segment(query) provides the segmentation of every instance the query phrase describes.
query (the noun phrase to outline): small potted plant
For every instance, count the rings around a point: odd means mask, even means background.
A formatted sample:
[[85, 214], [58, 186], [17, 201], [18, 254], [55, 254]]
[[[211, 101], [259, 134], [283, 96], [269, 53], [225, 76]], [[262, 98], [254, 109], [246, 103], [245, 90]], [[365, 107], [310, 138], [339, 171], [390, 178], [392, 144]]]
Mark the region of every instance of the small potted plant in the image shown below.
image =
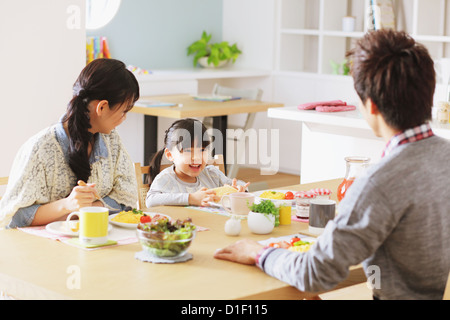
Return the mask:
[[196, 67], [198, 63], [204, 67], [221, 67], [227, 64], [230, 60], [234, 63], [237, 58], [242, 52], [238, 49], [236, 44], [230, 45], [227, 41], [223, 41], [218, 43], [210, 43], [211, 38], [211, 34], [207, 35], [206, 31], [203, 31], [201, 39], [194, 42], [187, 48], [187, 56], [194, 54], [193, 66]]
[[247, 220], [249, 229], [254, 233], [259, 234], [267, 234], [271, 232], [275, 226], [279, 226], [279, 208], [276, 207], [272, 201], [268, 200], [264, 200], [257, 204], [255, 203], [250, 207], [251, 211], [249, 212]]

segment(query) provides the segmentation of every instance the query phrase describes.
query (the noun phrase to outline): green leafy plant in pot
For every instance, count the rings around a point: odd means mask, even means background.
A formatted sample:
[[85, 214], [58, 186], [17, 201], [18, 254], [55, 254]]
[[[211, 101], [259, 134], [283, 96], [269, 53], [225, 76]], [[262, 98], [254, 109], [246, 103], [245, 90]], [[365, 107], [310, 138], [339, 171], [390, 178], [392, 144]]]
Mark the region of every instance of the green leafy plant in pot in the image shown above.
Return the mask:
[[238, 49], [236, 44], [230, 45], [227, 41], [223, 41], [218, 43], [210, 43], [211, 38], [213, 34], [207, 34], [207, 32], [203, 31], [201, 39], [194, 42], [187, 48], [187, 55], [194, 55], [193, 65], [196, 67], [198, 63], [203, 64], [205, 66], [212, 66], [218, 67], [225, 64], [229, 61], [235, 62], [238, 57], [242, 52]]
[[249, 212], [247, 220], [248, 226], [251, 232], [258, 234], [267, 234], [272, 232], [273, 228], [279, 225], [279, 208], [276, 207], [272, 201], [268, 200], [263, 200], [258, 204], [254, 204], [249, 207], [251, 211]]

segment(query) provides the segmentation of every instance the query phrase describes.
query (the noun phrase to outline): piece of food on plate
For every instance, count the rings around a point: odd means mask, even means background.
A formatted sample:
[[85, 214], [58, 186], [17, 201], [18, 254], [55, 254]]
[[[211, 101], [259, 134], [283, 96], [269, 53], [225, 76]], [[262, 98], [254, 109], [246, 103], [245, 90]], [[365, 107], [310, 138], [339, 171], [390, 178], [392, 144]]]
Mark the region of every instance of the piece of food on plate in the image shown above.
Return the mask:
[[135, 209], [131, 209], [133, 210], [119, 212], [115, 217], [110, 220], [113, 221], [121, 223], [125, 223], [136, 224], [140, 223], [140, 220], [144, 215], [143, 211]]
[[283, 192], [273, 191], [264, 191], [260, 196], [260, 198], [276, 200], [283, 200], [285, 199], [285, 195]]
[[209, 190], [215, 191], [216, 196], [215, 198], [215, 202], [219, 202], [221, 200], [222, 196], [237, 192], [239, 191], [235, 188], [229, 185], [224, 185], [224, 186], [211, 189]]
[[115, 222], [124, 223], [135, 224], [152, 222], [162, 218], [167, 218], [161, 215], [157, 214], [156, 214], [152, 216], [148, 215], [144, 212], [142, 210], [132, 209], [133, 210], [126, 211], [122, 211], [114, 217], [111, 220]]
[[280, 248], [286, 249], [290, 251], [299, 252], [305, 252], [309, 251], [314, 242], [310, 242], [301, 240], [299, 237], [292, 237], [289, 242], [285, 241], [275, 242], [269, 244], [269, 247]]

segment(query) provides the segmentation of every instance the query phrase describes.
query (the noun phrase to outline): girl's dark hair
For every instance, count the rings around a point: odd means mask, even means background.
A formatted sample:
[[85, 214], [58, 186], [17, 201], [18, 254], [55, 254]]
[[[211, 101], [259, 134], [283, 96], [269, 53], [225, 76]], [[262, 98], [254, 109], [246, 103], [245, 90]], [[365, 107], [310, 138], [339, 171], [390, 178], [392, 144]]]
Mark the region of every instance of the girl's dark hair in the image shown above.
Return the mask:
[[73, 97], [68, 105], [66, 113], [61, 121], [68, 123], [69, 141], [69, 166], [75, 174], [78, 180], [87, 181], [91, 174], [91, 168], [89, 163], [88, 150], [89, 141], [92, 141], [93, 135], [87, 130], [91, 128], [88, 104], [94, 100], [107, 100], [110, 110], [127, 103], [126, 113], [132, 108], [134, 103], [139, 97], [139, 85], [134, 75], [128, 70], [123, 62], [113, 59], [96, 59], [87, 65], [81, 72], [73, 87]]
[[206, 149], [211, 143], [211, 141], [206, 128], [202, 122], [198, 120], [190, 118], [176, 120], [165, 132], [164, 147], [153, 156], [150, 161], [150, 171], [147, 180], [147, 182], [151, 185], [156, 176], [160, 171], [162, 157], [166, 148], [171, 150], [175, 147], [181, 152], [186, 149], [196, 146]]
[[435, 85], [435, 76], [434, 63], [430, 56], [426, 47], [418, 43], [410, 36], [406, 32], [389, 30], [370, 31], [356, 43], [356, 48], [346, 53], [350, 59], [351, 69], [355, 89], [364, 104], [369, 98], [375, 103], [387, 124], [392, 127], [402, 131], [422, 124], [431, 119], [431, 115]]

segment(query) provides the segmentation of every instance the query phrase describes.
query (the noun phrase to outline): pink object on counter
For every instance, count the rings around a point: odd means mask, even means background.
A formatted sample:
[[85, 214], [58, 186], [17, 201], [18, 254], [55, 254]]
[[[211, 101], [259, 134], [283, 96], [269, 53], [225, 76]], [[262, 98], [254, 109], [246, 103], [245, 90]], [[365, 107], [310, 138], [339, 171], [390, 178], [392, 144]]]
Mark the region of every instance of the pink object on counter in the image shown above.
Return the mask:
[[312, 102], [299, 105], [298, 108], [300, 110], [312, 110], [317, 108], [315, 107], [328, 106], [345, 106], [348, 104], [347, 103], [341, 100], [332, 100], [332, 101]]
[[356, 110], [356, 107], [351, 105], [347, 105], [345, 106], [320, 106], [316, 107], [316, 111], [319, 112], [334, 112], [347, 111], [351, 111]]

